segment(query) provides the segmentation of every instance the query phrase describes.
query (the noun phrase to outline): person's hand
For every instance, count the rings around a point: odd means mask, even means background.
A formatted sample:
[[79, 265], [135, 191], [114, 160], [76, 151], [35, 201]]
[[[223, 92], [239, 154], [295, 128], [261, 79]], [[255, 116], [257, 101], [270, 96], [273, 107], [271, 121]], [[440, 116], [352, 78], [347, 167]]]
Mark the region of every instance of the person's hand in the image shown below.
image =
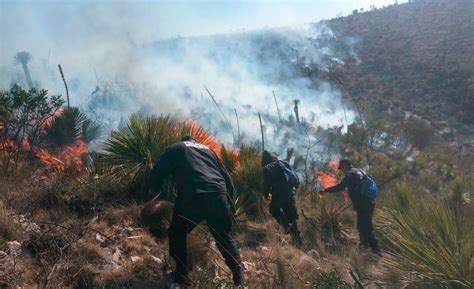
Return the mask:
[[265, 196], [265, 199], [268, 201], [270, 201], [271, 198], [270, 195], [266, 195], [268, 196]]
[[321, 199], [324, 195], [326, 193], [323, 191], [319, 191], [318, 194], [318, 195]]

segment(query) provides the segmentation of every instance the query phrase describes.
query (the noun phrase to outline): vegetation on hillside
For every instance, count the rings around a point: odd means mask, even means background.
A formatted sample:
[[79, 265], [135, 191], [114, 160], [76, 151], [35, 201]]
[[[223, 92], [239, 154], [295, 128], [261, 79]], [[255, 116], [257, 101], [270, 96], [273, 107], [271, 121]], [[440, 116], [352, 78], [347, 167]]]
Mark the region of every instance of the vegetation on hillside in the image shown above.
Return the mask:
[[377, 9], [334, 19], [327, 22], [338, 38], [346, 41], [356, 52], [358, 57], [356, 61], [348, 59], [344, 65], [334, 66], [328, 75], [329, 79], [339, 78], [345, 87], [335, 83], [351, 95], [350, 100], [357, 100], [364, 108], [365, 116], [370, 111], [375, 112], [386, 121], [396, 122], [407, 113], [428, 120], [431, 126], [448, 138], [467, 136], [471, 137], [474, 132], [474, 120], [472, 112], [474, 108], [474, 63], [471, 56], [474, 52], [474, 37], [472, 33], [474, 3], [468, 0], [450, 1], [424, 1], [420, 0], [400, 5], [392, 5], [383, 9]]
[[[289, 147], [285, 158], [297, 169], [302, 179], [302, 186], [296, 197], [303, 244], [296, 246], [268, 214], [268, 202], [261, 197], [261, 140], [242, 141], [239, 134], [239, 147], [234, 149], [224, 146], [196, 122], [163, 115], [159, 116], [143, 113], [132, 114], [107, 136], [100, 150], [92, 152], [91, 145], [99, 134], [99, 125], [77, 108], [64, 108], [61, 96], [48, 96], [47, 91], [33, 88], [27, 91], [17, 85], [0, 92], [0, 253], [0, 287], [83, 288], [168, 288], [172, 261], [169, 257], [165, 233], [172, 205], [155, 206], [146, 202], [155, 196], [149, 194], [149, 171], [167, 146], [190, 134], [214, 150], [232, 175], [236, 189], [232, 205], [236, 218], [235, 237], [241, 250], [248, 285], [252, 288], [270, 287], [275, 288], [472, 288], [474, 284], [474, 204], [471, 200], [474, 186], [474, 155], [472, 150], [460, 150], [452, 146], [452, 140], [439, 137], [441, 126], [456, 127], [462, 134], [454, 137], [463, 138], [472, 128], [469, 115], [472, 77], [468, 73], [473, 61], [464, 54], [473, 47], [465, 45], [464, 38], [470, 32], [465, 23], [467, 2], [462, 1], [418, 1], [332, 20], [328, 23], [340, 37], [361, 38], [358, 49], [359, 60], [352, 58], [324, 69], [307, 66], [295, 67], [311, 79], [324, 77], [344, 89], [344, 93], [360, 113], [360, 119], [346, 127], [316, 128], [298, 114], [298, 100], [289, 104], [297, 118], [280, 119], [264, 116], [268, 129], [285, 130], [285, 138], [296, 138], [304, 133], [309, 137], [301, 141], [303, 151]], [[359, 248], [354, 212], [344, 196], [332, 194], [319, 199], [316, 192], [327, 183], [321, 176], [329, 176], [332, 182], [343, 177], [334, 170], [334, 155], [350, 158], [356, 166], [366, 168], [375, 176], [381, 192], [376, 211], [376, 233], [380, 237], [384, 255], [380, 257]], [[188, 238], [189, 260], [192, 269], [191, 276], [196, 288], [230, 288], [229, 273], [205, 225], [198, 225]], [[175, 190], [171, 177], [156, 198], [161, 201], [173, 201]], [[159, 207], [166, 207], [153, 227], [145, 216]], [[104, 92], [96, 92], [96, 105], [116, 101]], [[28, 54], [20, 53], [17, 57], [27, 75]], [[452, 116], [445, 125], [440, 123], [440, 117]], [[430, 36], [431, 28], [441, 32], [437, 37]], [[447, 49], [439, 60], [437, 54], [443, 47]], [[340, 49], [349, 48], [335, 41]]]

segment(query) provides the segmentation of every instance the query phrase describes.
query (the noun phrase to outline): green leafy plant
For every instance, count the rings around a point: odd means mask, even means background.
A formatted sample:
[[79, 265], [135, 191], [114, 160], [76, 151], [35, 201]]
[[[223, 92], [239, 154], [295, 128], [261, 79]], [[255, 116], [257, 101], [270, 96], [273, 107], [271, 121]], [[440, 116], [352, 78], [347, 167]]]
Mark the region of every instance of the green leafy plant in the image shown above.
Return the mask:
[[32, 156], [33, 147], [42, 143], [44, 139], [44, 129], [45, 125], [58, 110], [64, 102], [60, 96], [48, 96], [47, 90], [40, 90], [32, 89], [27, 91], [15, 84], [7, 91], [0, 91], [0, 143], [2, 155], [1, 164], [7, 172], [13, 165], [16, 168], [22, 155]]
[[140, 191], [147, 192], [149, 185], [149, 177], [151, 170], [161, 154], [163, 153], [166, 147], [179, 140], [179, 132], [177, 129], [175, 120], [168, 116], [144, 116], [136, 114], [132, 114], [124, 125], [116, 131], [112, 132], [109, 139], [105, 142], [104, 147], [105, 155], [103, 160], [107, 165], [112, 167], [112, 175], [124, 183], [131, 183], [137, 186]]
[[459, 205], [459, 193], [452, 198], [447, 200], [434, 199], [426, 196], [422, 199], [408, 186], [399, 186], [389, 195], [388, 199], [379, 216], [378, 220], [393, 256], [386, 259], [387, 265], [408, 273], [409, 278], [405, 282], [430, 286], [435, 284], [453, 288], [470, 288], [474, 285], [472, 277], [474, 262], [473, 221], [463, 217], [463, 212], [468, 210], [470, 204]]
[[89, 143], [100, 136], [100, 125], [91, 120], [90, 118], [77, 107], [66, 107], [59, 115], [53, 118], [49, 126], [47, 126], [46, 131], [47, 136], [50, 142], [58, 146], [70, 145], [81, 139], [85, 142]]
[[311, 285], [311, 288], [316, 289], [349, 289], [354, 287], [347, 283], [342, 280], [340, 274], [335, 270], [333, 270], [329, 272], [324, 272], [317, 276]]
[[235, 180], [236, 191], [234, 194], [234, 203], [236, 212], [235, 213], [237, 217], [246, 216], [255, 218], [261, 216], [261, 208], [263, 204], [261, 191], [262, 185], [262, 177], [263, 179], [260, 157], [259, 150], [253, 146], [242, 145], [240, 148], [240, 166], [235, 170], [233, 175]]

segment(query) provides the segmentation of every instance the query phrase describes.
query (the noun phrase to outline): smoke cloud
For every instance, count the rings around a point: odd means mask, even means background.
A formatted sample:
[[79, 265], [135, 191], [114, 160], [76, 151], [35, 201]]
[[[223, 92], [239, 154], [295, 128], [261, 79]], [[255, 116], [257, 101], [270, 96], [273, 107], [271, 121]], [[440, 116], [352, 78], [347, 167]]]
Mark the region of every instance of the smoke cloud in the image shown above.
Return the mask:
[[[317, 136], [306, 128], [328, 127], [346, 125], [354, 121], [356, 114], [349, 108], [345, 108], [339, 91], [326, 82], [316, 78], [305, 77], [301, 70], [315, 68], [324, 70], [333, 65], [340, 64], [344, 58], [356, 56], [353, 49], [336, 49], [334, 45], [335, 37], [329, 28], [323, 24], [284, 28], [275, 28], [196, 37], [176, 38], [154, 42], [150, 40], [152, 28], [142, 29], [119, 21], [111, 22], [96, 16], [109, 13], [108, 7], [85, 5], [72, 7], [64, 6], [25, 18], [25, 23], [18, 25], [34, 25], [39, 22], [51, 24], [43, 27], [43, 32], [18, 42], [6, 44], [9, 51], [29, 50], [34, 58], [30, 64], [32, 77], [38, 87], [46, 88], [53, 94], [65, 94], [57, 68], [59, 62], [63, 67], [70, 89], [72, 103], [81, 107], [104, 124], [107, 129], [115, 129], [130, 113], [169, 114], [177, 117], [195, 119], [227, 145], [235, 144], [238, 137], [237, 118], [239, 123], [241, 140], [252, 142], [260, 139], [260, 131], [258, 113], [262, 114], [267, 148], [282, 154], [288, 146], [302, 149], [302, 143], [317, 142]], [[21, 68], [12, 64], [13, 55], [5, 55], [2, 51], [0, 73], [0, 89], [7, 89], [12, 82], [25, 83]], [[135, 16], [137, 12], [114, 4], [116, 15]], [[70, 23], [55, 23], [54, 15], [77, 15]], [[305, 128], [298, 127], [294, 105], [295, 100], [299, 101], [299, 120], [308, 124]], [[70, 25], [71, 35], [63, 35], [56, 25]], [[221, 109], [216, 106], [204, 86], [209, 89]], [[15, 26], [10, 23], [3, 23], [12, 27], [8, 34], [15, 33]], [[277, 110], [273, 91], [279, 104], [280, 116]], [[55, 33], [62, 34], [58, 37], [46, 38]], [[8, 22], [8, 18], [3, 18], [2, 22]], [[81, 39], [87, 39], [87, 43], [82, 43]], [[34, 45], [35, 40], [42, 45]], [[354, 40], [350, 39], [348, 48]], [[21, 9], [16, 6], [11, 9]]]

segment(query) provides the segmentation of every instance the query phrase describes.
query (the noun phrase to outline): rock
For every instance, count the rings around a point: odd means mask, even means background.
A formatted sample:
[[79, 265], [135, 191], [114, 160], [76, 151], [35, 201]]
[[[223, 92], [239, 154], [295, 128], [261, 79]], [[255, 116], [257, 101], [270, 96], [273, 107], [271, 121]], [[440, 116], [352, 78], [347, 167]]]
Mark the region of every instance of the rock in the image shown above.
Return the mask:
[[152, 260], [159, 265], [160, 268], [162, 268], [164, 264], [162, 260], [159, 258], [152, 255], [150, 258]]
[[142, 260], [142, 258], [138, 256], [131, 256], [131, 260], [133, 263], [138, 261]]
[[11, 241], [6, 243], [9, 249], [9, 255], [13, 257], [16, 257], [21, 254], [21, 249], [22, 245], [20, 242], [16, 241]]
[[318, 252], [314, 249], [312, 249], [307, 253], [315, 259], [318, 260], [321, 258], [319, 252]]
[[23, 215], [13, 215], [12, 218], [13, 222], [19, 225], [20, 225], [27, 235], [37, 234], [41, 233], [41, 229], [36, 223], [32, 222], [29, 220]]
[[104, 238], [101, 234], [97, 233], [96, 234], [96, 238], [95, 236], [96, 240], [97, 240], [101, 243], [105, 243], [106, 240], [105, 237]]
[[121, 257], [122, 259], [122, 254], [121, 250], [117, 247], [115, 250], [115, 251], [112, 256], [112, 260], [117, 263], [120, 262]]
[[256, 264], [251, 262], [243, 261], [242, 264], [244, 268], [245, 271], [255, 271], [256, 267]]

